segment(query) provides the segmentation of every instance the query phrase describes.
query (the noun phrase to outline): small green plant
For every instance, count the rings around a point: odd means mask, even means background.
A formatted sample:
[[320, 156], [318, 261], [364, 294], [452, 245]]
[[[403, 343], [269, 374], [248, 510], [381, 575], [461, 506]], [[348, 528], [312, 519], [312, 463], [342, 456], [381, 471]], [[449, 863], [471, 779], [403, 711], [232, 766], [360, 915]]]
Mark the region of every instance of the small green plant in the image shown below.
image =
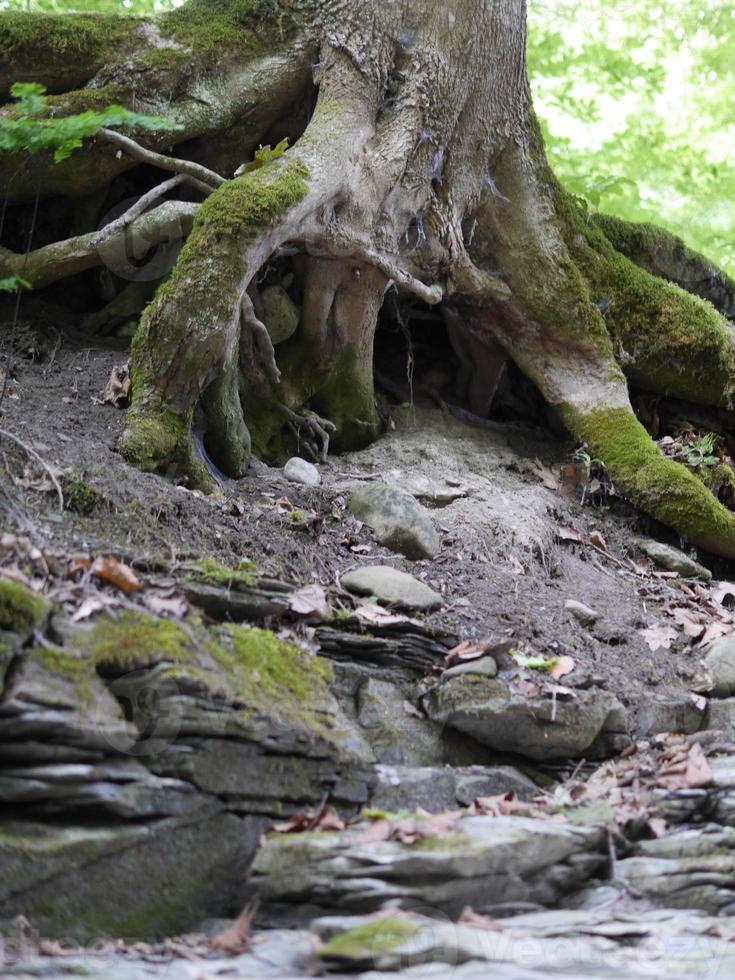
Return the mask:
[[262, 146], [255, 152], [253, 160], [241, 166], [238, 172], [240, 174], [249, 173], [260, 169], [273, 160], [281, 158], [289, 147], [289, 139], [285, 138], [278, 143], [273, 150], [270, 145]]
[[137, 113], [118, 105], [111, 105], [100, 111], [90, 109], [78, 114], [54, 118], [48, 117], [48, 100], [45, 86], [38, 83], [15, 83], [11, 88], [11, 95], [17, 100], [13, 117], [0, 116], [0, 151], [14, 154], [52, 152], [56, 163], [63, 161], [84, 144], [83, 140], [97, 135], [101, 129], [125, 125], [145, 129], [176, 129], [180, 126], [159, 117]]
[[20, 288], [30, 288], [31, 284], [21, 276], [14, 274], [14, 275], [0, 279], [0, 292], [14, 292]]
[[711, 432], [700, 436], [690, 432], [680, 433], [679, 438], [666, 437], [658, 442], [665, 454], [695, 470], [701, 467], [711, 468], [720, 464], [721, 459], [717, 452], [717, 436]]

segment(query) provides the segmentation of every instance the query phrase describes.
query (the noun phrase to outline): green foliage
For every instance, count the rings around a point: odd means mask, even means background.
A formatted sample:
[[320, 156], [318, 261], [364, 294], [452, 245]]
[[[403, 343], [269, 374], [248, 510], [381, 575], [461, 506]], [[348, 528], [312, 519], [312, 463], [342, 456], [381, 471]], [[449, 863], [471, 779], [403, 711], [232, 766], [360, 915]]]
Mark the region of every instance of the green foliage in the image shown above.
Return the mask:
[[84, 139], [97, 135], [101, 129], [125, 125], [145, 129], [177, 128], [173, 124], [161, 118], [137, 113], [118, 105], [112, 105], [99, 111], [88, 109], [78, 114], [55, 118], [44, 117], [48, 107], [45, 87], [37, 83], [15, 83], [11, 88], [11, 95], [17, 100], [13, 117], [0, 116], [0, 151], [15, 154], [26, 152], [35, 153], [53, 151], [55, 162], [60, 162], [68, 158], [74, 150], [81, 147]]
[[0, 279], [0, 292], [14, 292], [19, 288], [31, 288], [30, 282], [26, 279], [16, 274]]
[[529, 7], [529, 67], [537, 112], [542, 124], [551, 165], [569, 190], [597, 207], [629, 220], [654, 222], [669, 228], [692, 246], [732, 272], [735, 262], [735, 136], [731, 110], [735, 95], [735, 60], [732, 55], [735, 26], [735, 0], [645, 0], [638, 4], [612, 5], [601, 0], [531, 0]]

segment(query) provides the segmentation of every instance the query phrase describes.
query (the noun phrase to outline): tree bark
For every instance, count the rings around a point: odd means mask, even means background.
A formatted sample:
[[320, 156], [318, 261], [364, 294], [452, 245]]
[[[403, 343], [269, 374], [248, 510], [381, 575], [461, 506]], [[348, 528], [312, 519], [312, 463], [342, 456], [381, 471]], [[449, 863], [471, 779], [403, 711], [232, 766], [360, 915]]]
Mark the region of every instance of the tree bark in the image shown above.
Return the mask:
[[[86, 49], [75, 72], [53, 76], [56, 88], [94, 73], [83, 90], [58, 92], [52, 111], [73, 111], [83, 98], [107, 98], [161, 113], [183, 126], [175, 137], [165, 130], [145, 138], [149, 149], [191, 159], [226, 178], [195, 210], [192, 229], [174, 269], [144, 314], [132, 349], [133, 400], [121, 448], [129, 460], [142, 468], [166, 471], [173, 463], [194, 486], [210, 488], [213, 480], [191, 438], [192, 425], [204, 425], [206, 448], [222, 471], [235, 478], [243, 473], [251, 452], [276, 458], [294, 433], [312, 455], [366, 444], [379, 434], [372, 375], [373, 337], [386, 290], [394, 286], [442, 309], [457, 345], [492, 350], [493, 386], [502, 367], [492, 342], [476, 343], [485, 335], [504, 348], [635, 503], [705, 549], [735, 558], [735, 519], [689, 471], [663, 456], [632, 413], [627, 384], [707, 405], [730, 407], [735, 376], [732, 326], [735, 286], [722, 272], [667, 233], [585, 213], [558, 183], [547, 164], [525, 74], [525, 0], [193, 0], [164, 20], [137, 26], [119, 64]], [[85, 166], [54, 166], [42, 159], [11, 184], [16, 201], [28, 197], [40, 181], [44, 194], [84, 195], [136, 166], [136, 157], [97, 140], [85, 150]], [[299, 328], [274, 350], [261, 286], [284, 254], [294, 255]], [[297, 138], [283, 155], [233, 176], [234, 169], [289, 121]], [[57, 275], [60, 261], [49, 254], [49, 270], [34, 265], [39, 285]], [[484, 403], [478, 377], [470, 381], [474, 403]], [[0, 160], [8, 175], [14, 161]]]

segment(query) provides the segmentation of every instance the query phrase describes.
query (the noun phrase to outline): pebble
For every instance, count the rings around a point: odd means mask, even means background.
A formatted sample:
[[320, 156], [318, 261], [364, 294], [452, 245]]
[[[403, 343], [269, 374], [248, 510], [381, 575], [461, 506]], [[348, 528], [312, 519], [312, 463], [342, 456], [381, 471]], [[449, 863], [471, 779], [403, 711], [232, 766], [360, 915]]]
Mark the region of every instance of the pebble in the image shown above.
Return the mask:
[[321, 484], [321, 478], [318, 468], [311, 463], [298, 457], [292, 457], [285, 465], [283, 470], [285, 478], [291, 482], [316, 487]]
[[367, 566], [345, 574], [341, 578], [342, 585], [351, 592], [360, 595], [374, 596], [379, 600], [388, 604], [410, 609], [427, 610], [439, 608], [443, 603], [442, 597], [425, 584], [408, 574], [388, 566]]
[[565, 603], [565, 609], [569, 612], [583, 625], [592, 625], [600, 618], [600, 614], [595, 610], [576, 600], [567, 600]]

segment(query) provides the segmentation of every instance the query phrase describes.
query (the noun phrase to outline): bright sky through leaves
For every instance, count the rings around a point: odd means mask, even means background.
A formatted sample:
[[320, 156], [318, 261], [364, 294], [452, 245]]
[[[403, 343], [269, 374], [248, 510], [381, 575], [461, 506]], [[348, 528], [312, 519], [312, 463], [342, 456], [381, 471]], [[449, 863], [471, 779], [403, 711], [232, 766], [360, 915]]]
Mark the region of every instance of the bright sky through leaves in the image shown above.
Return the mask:
[[[569, 188], [599, 208], [627, 218], [664, 224], [734, 273], [735, 262], [735, 0], [642, 0], [612, 3], [608, 0], [529, 0], [529, 63], [537, 111], [544, 127], [550, 161]], [[181, 5], [178, 0], [0, 0], [0, 10], [115, 12], [146, 14]]]

